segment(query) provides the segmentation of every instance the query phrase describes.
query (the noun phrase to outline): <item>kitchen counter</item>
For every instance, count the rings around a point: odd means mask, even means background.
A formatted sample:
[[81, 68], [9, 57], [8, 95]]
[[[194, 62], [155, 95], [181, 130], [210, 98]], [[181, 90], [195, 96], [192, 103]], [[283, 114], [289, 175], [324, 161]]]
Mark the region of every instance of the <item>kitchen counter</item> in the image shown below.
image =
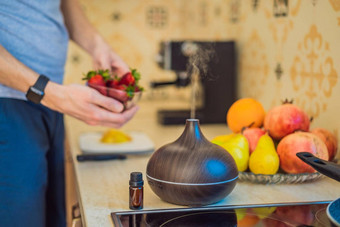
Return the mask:
[[[71, 156], [73, 161], [77, 194], [80, 207], [83, 226], [97, 227], [98, 226], [105, 226], [109, 227], [113, 225], [110, 215], [111, 212], [129, 210], [128, 184], [130, 172], [137, 171], [143, 172], [143, 177], [145, 181], [144, 190], [144, 209], [173, 208], [181, 207], [164, 202], [152, 192], [146, 181], [145, 172], [147, 163], [151, 154], [143, 155], [129, 155], [126, 160], [117, 160], [97, 162], [84, 162], [80, 163], [76, 161], [76, 155], [81, 153], [78, 143], [78, 138], [81, 133], [91, 131], [105, 131], [107, 128], [89, 126], [77, 120], [66, 116], [65, 118], [67, 139]], [[300, 202], [331, 201], [340, 197], [339, 183], [334, 180], [325, 177], [314, 182], [297, 184], [264, 185], [238, 182], [231, 194], [217, 204], [213, 205], [235, 205], [277, 203]], [[127, 131], [139, 131], [144, 132], [153, 140], [156, 149], [163, 145], [173, 141], [179, 137], [185, 126], [163, 126], [157, 123], [156, 119], [156, 110], [158, 106], [164, 106], [164, 101], [160, 102], [154, 101], [142, 100], [139, 104], [141, 108], [137, 114], [122, 130]], [[204, 135], [210, 140], [217, 135], [229, 133], [227, 126], [223, 124], [216, 124], [212, 125], [201, 125], [201, 129]]]

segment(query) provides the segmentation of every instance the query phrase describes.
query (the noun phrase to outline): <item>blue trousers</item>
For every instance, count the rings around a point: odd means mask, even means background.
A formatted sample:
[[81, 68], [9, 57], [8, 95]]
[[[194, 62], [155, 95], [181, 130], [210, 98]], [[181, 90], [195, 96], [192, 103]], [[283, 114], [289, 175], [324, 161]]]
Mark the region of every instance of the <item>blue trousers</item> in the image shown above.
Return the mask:
[[55, 226], [62, 227], [66, 227], [65, 208], [64, 158], [64, 134], [63, 115], [49, 109], [44, 106], [21, 100], [5, 98], [0, 98], [0, 227], [14, 227], [18, 226], [37, 227], [51, 227]]

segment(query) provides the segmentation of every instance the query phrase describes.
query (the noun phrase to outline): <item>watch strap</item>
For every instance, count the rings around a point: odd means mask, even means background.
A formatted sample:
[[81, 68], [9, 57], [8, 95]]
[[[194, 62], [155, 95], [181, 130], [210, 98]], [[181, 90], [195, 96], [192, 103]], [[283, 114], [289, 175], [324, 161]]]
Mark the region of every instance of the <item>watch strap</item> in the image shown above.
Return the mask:
[[29, 88], [26, 94], [26, 98], [30, 101], [37, 104], [40, 103], [40, 102], [44, 95], [44, 90], [49, 80], [49, 78], [48, 77], [44, 75], [40, 75], [34, 85]]
[[49, 78], [48, 77], [44, 75], [40, 75], [36, 82], [33, 86], [35, 88], [40, 91], [44, 92], [44, 90], [49, 80]]

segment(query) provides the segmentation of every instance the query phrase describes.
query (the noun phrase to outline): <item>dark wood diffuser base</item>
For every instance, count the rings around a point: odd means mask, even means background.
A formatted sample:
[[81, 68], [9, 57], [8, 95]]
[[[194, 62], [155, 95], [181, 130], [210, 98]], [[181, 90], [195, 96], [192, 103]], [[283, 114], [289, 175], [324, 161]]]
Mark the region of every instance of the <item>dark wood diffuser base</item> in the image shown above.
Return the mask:
[[236, 164], [233, 158], [226, 150], [219, 146], [208, 141], [203, 135], [200, 129], [198, 119], [188, 119], [186, 123], [185, 129], [181, 136], [174, 142], [163, 146], [153, 153], [148, 163], [146, 172], [147, 176], [147, 180], [151, 188], [159, 197], [165, 201], [176, 204], [181, 205], [197, 206], [210, 204], [218, 202], [228, 195], [234, 189], [238, 176], [238, 172]]
[[234, 188], [238, 179], [236, 178], [228, 182], [218, 184], [208, 185], [185, 185], [167, 183], [154, 180], [147, 176], [148, 183], [153, 191], [163, 200], [167, 202], [179, 205], [195, 206], [199, 206], [211, 204], [215, 203], [223, 199], [228, 195], [229, 195]]

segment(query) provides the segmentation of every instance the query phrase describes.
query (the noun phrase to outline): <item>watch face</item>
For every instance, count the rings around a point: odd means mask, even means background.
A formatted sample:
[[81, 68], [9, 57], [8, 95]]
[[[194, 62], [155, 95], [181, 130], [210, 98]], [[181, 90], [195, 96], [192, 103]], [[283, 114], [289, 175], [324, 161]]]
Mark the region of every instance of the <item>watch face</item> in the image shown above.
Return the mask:
[[29, 101], [33, 101], [32, 102], [37, 104], [40, 103], [40, 102], [44, 95], [44, 92], [37, 89], [33, 87], [30, 87], [26, 95], [26, 97]]
[[49, 78], [43, 75], [40, 75], [35, 84], [29, 88], [28, 92], [27, 92], [26, 96], [28, 100], [33, 102], [39, 104], [44, 95], [44, 91], [45, 87], [47, 84], [49, 80]]
[[38, 88], [32, 87], [29, 89], [34, 93], [39, 96], [43, 96], [44, 94], [44, 92], [37, 89]]

